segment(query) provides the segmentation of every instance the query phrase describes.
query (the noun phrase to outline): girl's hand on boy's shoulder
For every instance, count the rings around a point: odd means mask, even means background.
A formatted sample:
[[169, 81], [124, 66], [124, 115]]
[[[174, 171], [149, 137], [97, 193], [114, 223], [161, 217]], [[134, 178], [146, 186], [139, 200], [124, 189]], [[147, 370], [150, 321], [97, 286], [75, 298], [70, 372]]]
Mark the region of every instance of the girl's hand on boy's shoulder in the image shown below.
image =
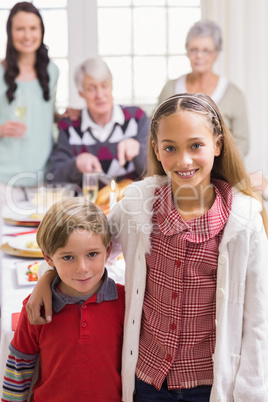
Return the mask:
[[26, 309], [28, 316], [28, 317], [30, 324], [35, 325], [43, 325], [49, 323], [52, 319], [52, 315], [53, 314], [49, 313], [49, 308], [45, 309], [45, 303], [39, 296], [32, 293], [26, 305]]
[[56, 272], [52, 270], [49, 270], [40, 278], [35, 286], [26, 306], [26, 309], [30, 323], [33, 325], [43, 325], [51, 322], [52, 318], [52, 297], [51, 284], [56, 274]]

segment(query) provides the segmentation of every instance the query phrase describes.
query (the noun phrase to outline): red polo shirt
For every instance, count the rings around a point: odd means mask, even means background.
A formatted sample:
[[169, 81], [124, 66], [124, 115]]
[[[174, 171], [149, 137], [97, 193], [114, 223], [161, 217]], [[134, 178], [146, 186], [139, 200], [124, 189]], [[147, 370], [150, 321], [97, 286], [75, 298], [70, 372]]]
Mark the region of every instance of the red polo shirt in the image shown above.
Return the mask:
[[147, 265], [147, 279], [143, 310], [138, 362], [136, 371], [137, 377], [159, 389], [167, 376], [168, 389], [192, 388], [201, 385], [211, 385], [213, 381], [213, 368], [212, 355], [214, 351], [215, 341], [216, 284], [218, 251], [223, 229], [229, 216], [233, 198], [231, 186], [223, 181], [215, 180], [214, 184], [216, 196], [213, 206], [206, 214], [190, 221], [184, 221], [176, 209], [172, 200], [171, 184], [159, 188], [156, 193], [158, 197], [154, 205], [153, 225], [154, 229], [151, 235], [151, 250], [146, 259]]
[[67, 401], [86, 402], [90, 401], [99, 402], [121, 402], [121, 356], [123, 332], [124, 310], [124, 286], [116, 285], [113, 280], [106, 277], [104, 283], [97, 293], [81, 303], [65, 304], [71, 301], [69, 296], [63, 295], [66, 299], [56, 301], [57, 313], [53, 315], [53, 319], [51, 323], [42, 326], [30, 325], [25, 308], [28, 299], [25, 300], [18, 326], [11, 344], [11, 350], [19, 358], [29, 359], [30, 355], [40, 354], [40, 364], [39, 377], [34, 388], [34, 401], [47, 401], [52, 402]]

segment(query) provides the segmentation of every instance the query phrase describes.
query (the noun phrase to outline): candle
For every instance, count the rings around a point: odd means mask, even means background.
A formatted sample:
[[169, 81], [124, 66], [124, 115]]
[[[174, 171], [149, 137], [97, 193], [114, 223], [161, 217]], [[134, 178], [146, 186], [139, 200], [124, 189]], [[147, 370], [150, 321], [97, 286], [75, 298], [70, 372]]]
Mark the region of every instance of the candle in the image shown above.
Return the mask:
[[111, 181], [110, 198], [110, 211], [114, 205], [115, 204], [117, 200], [116, 193], [116, 187], [115, 180], [113, 180]]

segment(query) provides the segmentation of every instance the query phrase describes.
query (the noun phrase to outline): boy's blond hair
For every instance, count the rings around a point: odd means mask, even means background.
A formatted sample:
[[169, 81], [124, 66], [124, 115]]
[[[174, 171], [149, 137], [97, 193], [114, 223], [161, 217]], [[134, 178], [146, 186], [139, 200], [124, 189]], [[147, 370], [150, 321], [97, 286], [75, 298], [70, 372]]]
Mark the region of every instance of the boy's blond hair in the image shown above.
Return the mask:
[[72, 198], [64, 199], [53, 204], [47, 212], [41, 222], [37, 232], [37, 242], [39, 246], [47, 255], [52, 256], [56, 251], [56, 250], [65, 246], [68, 240], [69, 236], [74, 229], [85, 230], [91, 233], [97, 234], [101, 236], [103, 243], [107, 248], [110, 243], [112, 236], [107, 218], [103, 211], [94, 204], [81, 197], [74, 197]]

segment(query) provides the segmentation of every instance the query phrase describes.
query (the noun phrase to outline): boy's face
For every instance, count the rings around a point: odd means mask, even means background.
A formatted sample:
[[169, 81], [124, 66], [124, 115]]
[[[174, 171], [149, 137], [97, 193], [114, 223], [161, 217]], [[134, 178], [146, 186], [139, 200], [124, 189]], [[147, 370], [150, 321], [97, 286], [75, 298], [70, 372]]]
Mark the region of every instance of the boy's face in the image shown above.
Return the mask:
[[60, 288], [62, 292], [71, 296], [90, 295], [95, 293], [100, 287], [102, 283], [102, 278], [104, 271], [104, 265], [110, 253], [111, 245], [106, 248], [100, 235], [92, 233], [84, 229], [75, 229], [69, 236], [68, 242], [64, 247], [57, 249], [53, 256], [43, 255], [50, 266], [56, 267], [57, 272], [61, 279]]

